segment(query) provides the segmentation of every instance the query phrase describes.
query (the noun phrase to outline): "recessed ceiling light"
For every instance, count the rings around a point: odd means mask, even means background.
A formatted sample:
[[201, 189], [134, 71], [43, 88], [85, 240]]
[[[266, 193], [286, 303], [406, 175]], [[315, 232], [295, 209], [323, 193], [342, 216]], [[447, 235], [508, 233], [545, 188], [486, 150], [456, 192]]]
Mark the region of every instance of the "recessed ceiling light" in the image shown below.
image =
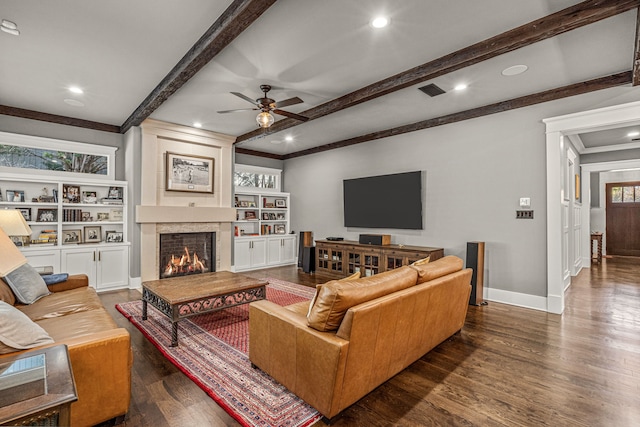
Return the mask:
[[388, 18], [383, 16], [381, 16], [374, 18], [371, 22], [371, 26], [375, 28], [382, 28], [386, 27], [389, 23], [389, 19]]
[[64, 102], [69, 105], [76, 107], [84, 107], [85, 104], [80, 101], [73, 99], [64, 99]]
[[459, 84], [454, 87], [454, 90], [459, 91], [465, 90], [468, 86], [469, 85], [463, 84]]
[[17, 36], [21, 33], [19, 31], [17, 28], [17, 24], [14, 23], [14, 22], [3, 19], [0, 24], [0, 30], [1, 30], [6, 33]]
[[285, 137], [285, 141], [290, 142], [292, 142], [294, 138], [292, 137], [294, 136], [289, 135]]
[[528, 66], [524, 65], [516, 65], [507, 68], [503, 70], [501, 74], [504, 76], [513, 76], [521, 74], [528, 70]]
[[202, 124], [199, 122], [194, 122], [193, 125], [196, 128], [202, 128]]
[[627, 137], [635, 137], [640, 135], [640, 132], [636, 131], [632, 131], [627, 134]]
[[76, 94], [83, 94], [83, 90], [80, 88], [76, 86], [72, 86], [68, 88], [69, 91]]

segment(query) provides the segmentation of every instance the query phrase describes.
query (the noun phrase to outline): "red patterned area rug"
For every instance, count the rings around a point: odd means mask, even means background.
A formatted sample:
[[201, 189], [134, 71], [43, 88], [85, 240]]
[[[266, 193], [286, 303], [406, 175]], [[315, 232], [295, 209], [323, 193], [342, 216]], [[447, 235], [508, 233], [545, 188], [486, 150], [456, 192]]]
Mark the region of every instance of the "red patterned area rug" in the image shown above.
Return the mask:
[[[322, 417], [317, 411], [259, 369], [252, 368], [248, 356], [248, 305], [243, 305], [182, 320], [179, 324], [179, 347], [170, 347], [171, 337], [171, 325], [168, 319], [149, 304], [148, 309], [148, 320], [142, 321], [142, 301], [134, 301], [116, 305], [117, 309], [130, 321], [175, 365], [189, 377], [243, 426], [309, 426]], [[316, 289], [266, 277], [267, 285], [267, 299], [283, 306], [311, 299]]]

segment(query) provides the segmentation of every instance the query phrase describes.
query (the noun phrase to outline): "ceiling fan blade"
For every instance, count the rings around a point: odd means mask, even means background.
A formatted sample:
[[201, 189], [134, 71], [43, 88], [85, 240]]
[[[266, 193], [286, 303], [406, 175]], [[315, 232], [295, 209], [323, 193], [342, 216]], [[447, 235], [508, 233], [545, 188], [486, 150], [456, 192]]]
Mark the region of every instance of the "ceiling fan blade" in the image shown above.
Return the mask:
[[305, 102], [303, 100], [298, 97], [295, 97], [281, 101], [276, 102], [275, 107], [276, 108], [280, 108], [297, 104]]
[[249, 102], [254, 105], [257, 105], [256, 101], [246, 96], [241, 93], [237, 92], [230, 92], [236, 96], [241, 98]]
[[276, 109], [272, 110], [272, 112], [276, 114], [291, 118], [301, 121], [305, 122], [309, 120], [309, 118], [298, 114], [282, 110]]
[[258, 108], [246, 108], [244, 109], [237, 109], [229, 110], [217, 111], [217, 113], [230, 113], [234, 112], [251, 111], [255, 111], [260, 109]]

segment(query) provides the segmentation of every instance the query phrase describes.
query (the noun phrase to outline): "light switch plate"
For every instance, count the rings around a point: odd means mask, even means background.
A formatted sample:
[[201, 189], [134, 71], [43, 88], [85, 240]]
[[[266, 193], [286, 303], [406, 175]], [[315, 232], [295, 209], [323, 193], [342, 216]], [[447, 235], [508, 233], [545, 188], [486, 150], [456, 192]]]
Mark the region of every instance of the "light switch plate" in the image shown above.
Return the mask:
[[531, 204], [530, 199], [531, 198], [525, 197], [521, 198], [520, 199], [520, 207], [523, 208], [529, 208]]

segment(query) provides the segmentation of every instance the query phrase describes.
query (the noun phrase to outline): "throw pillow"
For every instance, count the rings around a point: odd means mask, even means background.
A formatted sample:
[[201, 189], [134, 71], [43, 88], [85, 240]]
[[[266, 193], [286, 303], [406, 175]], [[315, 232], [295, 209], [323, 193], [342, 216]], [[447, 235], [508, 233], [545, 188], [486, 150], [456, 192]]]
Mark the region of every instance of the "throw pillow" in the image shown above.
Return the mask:
[[427, 257], [416, 261], [411, 264], [413, 266], [417, 266], [427, 264], [430, 262], [430, 256]]
[[417, 284], [421, 284], [454, 272], [461, 270], [463, 266], [463, 260], [457, 257], [449, 255], [429, 263], [421, 265], [411, 265], [409, 267], [417, 271], [418, 275]]
[[33, 267], [28, 264], [24, 264], [8, 274], [2, 279], [10, 286], [14, 293], [18, 302], [25, 304], [31, 304], [50, 293], [44, 281], [38, 272]]
[[0, 354], [4, 354], [48, 344], [54, 343], [54, 340], [48, 335], [46, 331], [13, 306], [0, 300], [0, 342], [5, 345], [0, 345]]
[[[316, 292], [310, 302], [308, 311], [307, 315], [307, 319], [308, 319], [311, 313], [311, 311], [317, 299], [319, 292], [320, 294], [321, 287], [324, 285], [320, 284], [316, 286]], [[362, 276], [359, 270], [351, 275], [341, 279], [339, 279], [339, 281], [343, 281], [354, 280], [358, 279]]]
[[47, 286], [50, 285], [60, 283], [65, 281], [68, 280], [68, 273], [60, 273], [58, 274], [50, 274], [42, 276], [42, 277], [44, 281]]
[[341, 281], [335, 280], [322, 285], [318, 297], [307, 318], [309, 326], [319, 331], [330, 331], [338, 329], [348, 309], [354, 306], [415, 285], [417, 277], [416, 271], [407, 266], [357, 280]]

